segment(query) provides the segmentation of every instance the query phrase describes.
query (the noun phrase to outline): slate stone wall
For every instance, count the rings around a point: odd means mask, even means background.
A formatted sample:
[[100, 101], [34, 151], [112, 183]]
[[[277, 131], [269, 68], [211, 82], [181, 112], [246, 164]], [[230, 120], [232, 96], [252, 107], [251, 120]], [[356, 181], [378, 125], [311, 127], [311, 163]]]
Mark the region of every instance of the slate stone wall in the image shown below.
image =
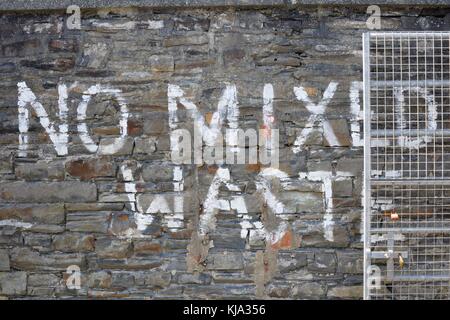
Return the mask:
[[[362, 297], [362, 242], [361, 238], [363, 149], [361, 144], [362, 76], [362, 32], [366, 31], [367, 7], [312, 7], [297, 8], [106, 9], [82, 10], [80, 31], [68, 29], [65, 12], [7, 12], [0, 17], [0, 298], [175, 298], [180, 299], [207, 298], [356, 299]], [[257, 188], [267, 167], [260, 164], [234, 165], [175, 165], [171, 160], [171, 153], [168, 87], [173, 84], [183, 90], [185, 99], [195, 105], [207, 124], [214, 122], [214, 113], [227, 85], [235, 86], [239, 113], [237, 123], [242, 129], [263, 127], [264, 86], [273, 86], [273, 124], [280, 132], [280, 166], [267, 180], [268, 189]], [[450, 11], [444, 8], [382, 7], [382, 30], [450, 30]], [[68, 266], [79, 266], [82, 287], [74, 289], [67, 288]], [[193, 128], [191, 116], [177, 99], [178, 127]], [[201, 223], [211, 211], [212, 218], [206, 234], [199, 231]], [[269, 205], [272, 195], [284, 209], [278, 211]], [[219, 181], [216, 194], [212, 191], [219, 173], [225, 174], [226, 181]], [[321, 106], [325, 111], [314, 122], [310, 118]], [[110, 147], [118, 138], [122, 143], [116, 149]], [[310, 130], [300, 144], [297, 138]], [[87, 106], [83, 117], [83, 100]], [[25, 114], [30, 128], [26, 129]]]

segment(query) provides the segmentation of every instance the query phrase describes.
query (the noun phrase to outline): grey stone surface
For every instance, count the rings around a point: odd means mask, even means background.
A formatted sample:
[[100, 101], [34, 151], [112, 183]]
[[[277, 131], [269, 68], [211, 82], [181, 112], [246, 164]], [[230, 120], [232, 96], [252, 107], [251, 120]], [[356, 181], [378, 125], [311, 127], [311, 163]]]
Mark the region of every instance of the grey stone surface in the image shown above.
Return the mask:
[[71, 5], [77, 5], [83, 8], [123, 7], [148, 7], [152, 8], [171, 7], [222, 7], [226, 6], [249, 7], [265, 7], [278, 6], [292, 7], [300, 5], [371, 5], [375, 4], [382, 5], [448, 5], [447, 0], [402, 0], [398, 1], [388, 0], [378, 0], [374, 1], [366, 0], [292, 0], [288, 1], [282, 0], [194, 0], [187, 1], [181, 0], [172, 0], [168, 1], [160, 0], [96, 0], [33, 0], [20, 0], [12, 2], [5, 0], [0, 1], [0, 10], [31, 10], [54, 9], [64, 9]]
[[[68, 30], [64, 10], [69, 1], [0, 2], [0, 8], [26, 6], [43, 10], [1, 12], [0, 25], [0, 175], [0, 296], [8, 298], [77, 298], [268, 299], [361, 299], [362, 281], [361, 203], [363, 148], [352, 145], [350, 133], [353, 127], [349, 89], [352, 82], [362, 80], [361, 33], [366, 32], [367, 6], [374, 1], [321, 1], [324, 6], [304, 5], [307, 1], [225, 1], [142, 1], [142, 8], [111, 8], [131, 5], [126, 1], [81, 1], [77, 3], [99, 8], [81, 12], [81, 30]], [[262, 128], [264, 84], [273, 84], [274, 126], [280, 130], [280, 171], [272, 171], [284, 177], [270, 179], [270, 190], [280, 205], [257, 188], [258, 175], [266, 168], [260, 164], [224, 166], [230, 169], [230, 182], [218, 184], [217, 200], [205, 201], [219, 165], [182, 165], [182, 174], [175, 174], [171, 157], [168, 84], [179, 85], [188, 101], [198, 109], [197, 116], [177, 102], [176, 126], [193, 131], [192, 118], [202, 119], [210, 126], [227, 82], [236, 86], [240, 128]], [[45, 110], [55, 129], [60, 129], [58, 84], [66, 83], [68, 90], [68, 155], [57, 155], [52, 141], [40, 123], [35, 110], [28, 108], [30, 117], [27, 156], [19, 156], [18, 81], [25, 81]], [[395, 6], [382, 7], [382, 30], [450, 30], [449, 9], [442, 7], [402, 6], [398, 0]], [[311, 114], [296, 97], [292, 88], [303, 86], [312, 102], [318, 104], [331, 80], [340, 83], [324, 115], [338, 135], [339, 147], [327, 141], [323, 126], [318, 121], [300, 152], [293, 153], [293, 144]], [[91, 95], [85, 120], [89, 135], [100, 149], [90, 152], [83, 143], [78, 132], [77, 108], [89, 87], [97, 85], [117, 90], [127, 105], [128, 119], [123, 119], [117, 97], [107, 93]], [[82, 290], [69, 290], [65, 285], [66, 267], [77, 264], [82, 270]], [[323, 180], [324, 175], [332, 180], [332, 196], [327, 200]], [[325, 212], [332, 217], [332, 237], [324, 232]], [[149, 210], [152, 203], [163, 196], [168, 207]], [[110, 144], [123, 134], [125, 144], [115, 151]], [[201, 223], [210, 227], [205, 233], [199, 232]], [[132, 171], [125, 175], [122, 169], [126, 164]], [[224, 119], [223, 130], [230, 125], [229, 119]], [[338, 2], [362, 5], [330, 5]], [[59, 5], [60, 11], [48, 10]]]
[[92, 202], [97, 200], [97, 191], [94, 184], [77, 182], [51, 182], [47, 183], [43, 182], [26, 182], [16, 181], [18, 182], [0, 183], [0, 198], [5, 202], [14, 202], [18, 203], [29, 202], [39, 203], [52, 202], [83, 202], [81, 201]]
[[294, 298], [301, 299], [319, 299], [324, 297], [326, 292], [324, 287], [322, 284], [314, 282], [302, 282], [300, 283], [295, 285], [292, 290], [292, 295]]
[[60, 224], [64, 222], [65, 218], [64, 205], [62, 204], [4, 204], [0, 206], [0, 219], [14, 219], [25, 222], [35, 222], [45, 224]]
[[0, 249], [0, 271], [9, 271], [10, 269], [9, 254], [8, 250], [4, 249]]
[[0, 272], [0, 293], [5, 295], [9, 295], [13, 296], [18, 295], [23, 295], [26, 293], [27, 277], [27, 272], [14, 272], [8, 273], [4, 272]]

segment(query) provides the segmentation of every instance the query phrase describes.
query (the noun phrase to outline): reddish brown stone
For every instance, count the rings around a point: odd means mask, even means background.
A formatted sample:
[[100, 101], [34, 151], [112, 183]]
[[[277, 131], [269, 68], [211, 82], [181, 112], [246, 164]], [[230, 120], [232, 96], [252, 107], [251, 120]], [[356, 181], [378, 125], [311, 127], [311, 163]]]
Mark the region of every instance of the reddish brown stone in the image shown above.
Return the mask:
[[250, 164], [246, 165], [246, 169], [251, 172], [260, 172], [261, 168], [261, 164], [257, 163], [259, 164]]
[[87, 180], [98, 177], [107, 177], [115, 175], [115, 166], [110, 162], [109, 158], [104, 157], [97, 159], [79, 159], [71, 161], [66, 164], [66, 170], [71, 176], [78, 177], [82, 180]]
[[108, 127], [98, 127], [93, 129], [93, 133], [97, 135], [103, 135], [103, 136], [107, 135], [111, 135], [115, 136], [120, 135], [120, 128], [116, 126], [110, 126]]
[[77, 49], [77, 44], [76, 40], [71, 40], [73, 39], [67, 40], [58, 39], [54, 39], [49, 42], [49, 49], [52, 51], [56, 51], [75, 52]]
[[271, 248], [274, 249], [292, 249], [295, 244], [294, 238], [293, 234], [291, 230], [289, 230], [285, 232], [285, 233], [281, 238], [280, 240], [276, 242], [271, 244]]
[[173, 232], [169, 232], [171, 238], [176, 239], [190, 239], [190, 238], [192, 234], [192, 230], [181, 230], [179, 231]]
[[128, 120], [127, 129], [128, 135], [133, 136], [138, 136], [142, 135], [143, 131], [143, 127], [142, 122], [137, 120], [138, 119], [130, 119]]
[[143, 241], [136, 241], [138, 242], [134, 242], [134, 251], [137, 253], [160, 253], [162, 252], [162, 248], [160, 244], [155, 242]]

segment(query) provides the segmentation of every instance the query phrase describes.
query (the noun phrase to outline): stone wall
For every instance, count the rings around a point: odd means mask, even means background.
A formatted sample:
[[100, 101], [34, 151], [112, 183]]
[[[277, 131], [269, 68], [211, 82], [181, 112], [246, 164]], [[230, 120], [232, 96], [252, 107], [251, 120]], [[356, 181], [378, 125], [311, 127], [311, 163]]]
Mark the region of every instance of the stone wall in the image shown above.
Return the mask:
[[[321, 299], [362, 298], [361, 194], [362, 190], [362, 33], [366, 31], [367, 7], [311, 7], [292, 8], [104, 9], [82, 10], [81, 29], [69, 29], [65, 12], [4, 12], [0, 18], [0, 298], [175, 298], [179, 299], [268, 298]], [[171, 160], [171, 131], [182, 127], [191, 130], [197, 121], [214, 126], [220, 118], [224, 127], [279, 129], [280, 167], [271, 169], [261, 164], [233, 165], [175, 165]], [[382, 7], [382, 30], [450, 30], [450, 10], [442, 8]], [[66, 286], [72, 266], [80, 267], [81, 288]], [[223, 102], [229, 107], [226, 115], [216, 112]]]

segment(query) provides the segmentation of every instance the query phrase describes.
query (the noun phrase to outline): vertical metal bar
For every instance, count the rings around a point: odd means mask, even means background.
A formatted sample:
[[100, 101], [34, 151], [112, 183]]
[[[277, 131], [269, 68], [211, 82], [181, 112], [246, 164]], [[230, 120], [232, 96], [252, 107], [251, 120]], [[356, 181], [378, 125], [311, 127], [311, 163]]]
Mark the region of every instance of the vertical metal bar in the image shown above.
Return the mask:
[[364, 234], [364, 294], [364, 299], [370, 299], [370, 293], [368, 287], [368, 269], [371, 264], [370, 257], [370, 226], [371, 204], [370, 171], [371, 173], [370, 144], [371, 114], [370, 99], [370, 33], [363, 33], [363, 73], [364, 95], [363, 101], [364, 105], [364, 183], [364, 209], [363, 222], [364, 226], [363, 230]]

